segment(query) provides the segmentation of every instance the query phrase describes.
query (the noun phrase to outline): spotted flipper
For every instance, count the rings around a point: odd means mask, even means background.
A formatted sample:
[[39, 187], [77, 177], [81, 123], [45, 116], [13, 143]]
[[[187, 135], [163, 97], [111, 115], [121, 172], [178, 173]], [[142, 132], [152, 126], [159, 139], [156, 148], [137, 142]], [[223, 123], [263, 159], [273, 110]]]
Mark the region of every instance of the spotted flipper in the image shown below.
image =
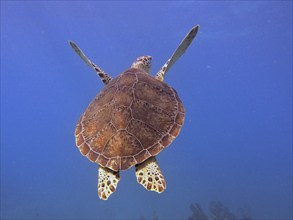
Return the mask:
[[161, 80], [159, 81], [163, 81], [164, 77], [164, 76], [169, 70], [176, 61], [184, 54], [186, 50], [189, 46], [195, 37], [198, 31], [199, 27], [198, 25], [194, 27], [193, 27], [188, 34], [187, 34], [178, 47], [172, 55], [158, 72], [155, 78]]
[[162, 193], [166, 188], [166, 183], [162, 173], [158, 165], [157, 161], [155, 157], [151, 157], [142, 163], [138, 165], [136, 165], [136, 175], [138, 183], [139, 183], [144, 186], [147, 190], [155, 191], [159, 193]]
[[99, 166], [98, 171], [99, 172], [98, 179], [98, 194], [101, 200], [107, 200], [110, 195], [115, 192], [118, 183], [120, 179], [119, 171], [117, 172], [110, 170], [110, 169]]
[[82, 51], [74, 42], [70, 41], [69, 42], [70, 44], [73, 49], [87, 65], [94, 69], [95, 71], [101, 79], [104, 84], [107, 84], [113, 79], [99, 67], [86, 57], [86, 56]]

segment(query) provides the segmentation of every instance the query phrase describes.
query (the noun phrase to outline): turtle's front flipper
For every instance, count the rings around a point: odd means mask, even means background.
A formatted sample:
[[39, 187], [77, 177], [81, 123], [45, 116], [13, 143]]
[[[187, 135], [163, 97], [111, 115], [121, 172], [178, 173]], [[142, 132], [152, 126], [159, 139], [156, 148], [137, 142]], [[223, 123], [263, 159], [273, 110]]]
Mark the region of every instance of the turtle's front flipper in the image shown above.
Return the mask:
[[136, 165], [136, 175], [138, 183], [139, 183], [144, 186], [147, 190], [155, 191], [159, 193], [162, 193], [166, 188], [166, 183], [162, 173], [158, 165], [157, 161], [155, 157], [151, 157], [139, 165]]
[[164, 77], [164, 76], [175, 62], [184, 54], [186, 50], [189, 46], [195, 37], [198, 31], [199, 27], [198, 25], [194, 27], [193, 27], [185, 37], [182, 41], [178, 47], [172, 55], [158, 72], [155, 78], [159, 79], [159, 80], [163, 81]]
[[70, 41], [69, 42], [70, 44], [73, 49], [87, 65], [94, 69], [98, 75], [101, 79], [104, 84], [108, 84], [111, 80], [112, 78], [99, 67], [86, 57], [86, 56], [82, 51], [74, 42]]
[[99, 166], [98, 171], [99, 172], [98, 179], [98, 194], [100, 198], [100, 199], [107, 200], [110, 195], [116, 190], [118, 182], [119, 182], [120, 178], [119, 171], [117, 172], [110, 170], [110, 169]]

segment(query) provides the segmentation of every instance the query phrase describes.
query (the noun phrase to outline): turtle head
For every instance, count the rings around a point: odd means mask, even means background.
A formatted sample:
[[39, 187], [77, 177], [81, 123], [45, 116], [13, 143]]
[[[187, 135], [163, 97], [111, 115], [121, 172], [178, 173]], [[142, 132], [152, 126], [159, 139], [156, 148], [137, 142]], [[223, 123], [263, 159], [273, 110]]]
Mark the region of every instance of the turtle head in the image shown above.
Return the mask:
[[141, 69], [148, 73], [149, 75], [151, 67], [151, 63], [152, 57], [150, 56], [142, 56], [140, 57], [139, 57], [135, 60], [131, 66], [132, 68], [136, 68]]

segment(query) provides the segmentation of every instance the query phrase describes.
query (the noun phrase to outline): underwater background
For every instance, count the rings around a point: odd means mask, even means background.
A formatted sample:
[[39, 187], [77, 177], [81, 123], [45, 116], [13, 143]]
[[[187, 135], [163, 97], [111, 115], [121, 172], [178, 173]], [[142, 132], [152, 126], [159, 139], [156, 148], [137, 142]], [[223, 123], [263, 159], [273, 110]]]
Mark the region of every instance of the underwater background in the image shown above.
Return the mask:
[[[196, 210], [202, 208], [210, 220], [223, 209], [235, 214], [238, 219], [261, 219], [283, 220], [292, 219], [292, 1], [111, 1], [1, 1], [1, 219], [197, 219]], [[97, 194], [97, 165], [83, 157], [75, 145], [74, 131], [77, 120], [97, 93], [103, 88], [103, 84], [93, 71], [75, 54], [68, 44], [68, 39], [76, 42], [88, 57], [113, 77], [128, 68], [136, 57], [143, 55], [153, 56], [152, 75], [156, 73], [170, 56], [190, 29], [197, 24], [201, 25], [199, 33], [187, 51], [166, 75], [165, 81], [177, 91], [186, 109], [185, 123], [180, 134], [170, 146], [158, 155], [158, 161], [167, 182], [167, 190], [161, 194], [147, 191], [137, 183], [133, 168], [122, 173], [117, 190], [107, 201], [100, 200]]]

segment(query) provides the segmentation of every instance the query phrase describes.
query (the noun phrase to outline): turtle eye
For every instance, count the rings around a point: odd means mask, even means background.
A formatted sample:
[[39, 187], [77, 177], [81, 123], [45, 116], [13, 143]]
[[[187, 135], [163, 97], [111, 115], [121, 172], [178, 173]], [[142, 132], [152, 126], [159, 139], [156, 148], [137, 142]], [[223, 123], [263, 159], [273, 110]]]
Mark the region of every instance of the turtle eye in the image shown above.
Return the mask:
[[144, 64], [149, 67], [151, 66], [151, 62], [152, 58], [149, 56], [145, 56], [144, 59]]

